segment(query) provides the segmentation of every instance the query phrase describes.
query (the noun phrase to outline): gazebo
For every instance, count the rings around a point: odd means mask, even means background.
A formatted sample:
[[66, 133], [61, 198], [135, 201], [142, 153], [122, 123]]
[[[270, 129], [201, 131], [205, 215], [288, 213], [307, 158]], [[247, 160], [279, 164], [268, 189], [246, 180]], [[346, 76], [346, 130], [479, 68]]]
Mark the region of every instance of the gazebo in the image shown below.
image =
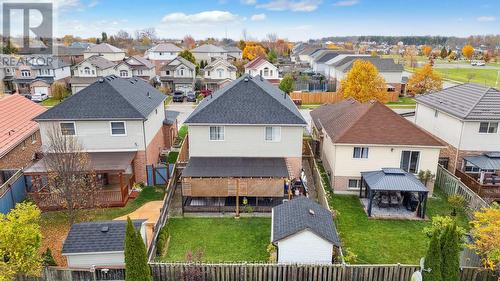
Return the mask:
[[[360, 197], [368, 198], [367, 212], [369, 217], [371, 217], [374, 200], [375, 198], [383, 200], [384, 196], [389, 197], [390, 202], [387, 203], [387, 208], [395, 202], [398, 206], [412, 200], [414, 198], [415, 200], [417, 214], [421, 219], [425, 218], [426, 204], [429, 191], [423, 183], [416, 178], [414, 174], [405, 171], [399, 168], [383, 168], [377, 171], [361, 172], [361, 178]], [[403, 200], [401, 201], [399, 196], [395, 194], [399, 195], [403, 194]], [[413, 196], [416, 193], [418, 195], [415, 199]], [[392, 199], [392, 195], [397, 198], [394, 200]]]

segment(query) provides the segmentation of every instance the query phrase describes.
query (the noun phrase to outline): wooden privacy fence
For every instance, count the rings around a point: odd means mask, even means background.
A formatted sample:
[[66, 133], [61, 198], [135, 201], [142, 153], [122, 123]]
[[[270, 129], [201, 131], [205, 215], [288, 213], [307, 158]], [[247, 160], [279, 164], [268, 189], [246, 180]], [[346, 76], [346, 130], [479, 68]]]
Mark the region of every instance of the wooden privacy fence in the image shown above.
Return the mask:
[[[292, 100], [299, 102], [299, 104], [317, 104], [332, 103], [336, 103], [344, 100], [343, 95], [338, 92], [291, 92], [290, 96]], [[388, 102], [397, 102], [399, 99], [399, 94], [396, 92], [388, 92]]]

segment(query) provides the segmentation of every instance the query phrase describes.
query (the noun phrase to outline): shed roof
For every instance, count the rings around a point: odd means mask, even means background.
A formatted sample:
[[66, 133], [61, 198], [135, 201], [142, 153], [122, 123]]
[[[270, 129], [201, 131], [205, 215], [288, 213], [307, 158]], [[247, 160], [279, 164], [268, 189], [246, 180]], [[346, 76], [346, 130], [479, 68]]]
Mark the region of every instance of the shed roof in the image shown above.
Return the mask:
[[482, 155], [472, 156], [468, 156], [464, 157], [465, 160], [478, 167], [482, 170], [500, 170], [500, 152], [491, 152]]
[[289, 176], [285, 158], [246, 157], [190, 157], [188, 164], [182, 173], [182, 177], [281, 177], [285, 178]]
[[[127, 221], [125, 220], [114, 220], [112, 221], [106, 221], [86, 222], [73, 224], [63, 244], [62, 255], [84, 253], [115, 252], [124, 251], [125, 238]], [[146, 220], [133, 220], [134, 227], [139, 229]]]
[[340, 246], [340, 242], [333, 219], [331, 212], [309, 198], [304, 197], [300, 197], [284, 203], [273, 208], [272, 243], [277, 242], [304, 230], [309, 230], [326, 240], [337, 246]]
[[360, 172], [369, 189], [377, 191], [397, 191], [420, 192], [428, 192], [428, 190], [423, 183], [418, 180], [414, 175], [403, 170], [399, 168], [382, 168], [382, 170], [376, 171], [364, 172]]

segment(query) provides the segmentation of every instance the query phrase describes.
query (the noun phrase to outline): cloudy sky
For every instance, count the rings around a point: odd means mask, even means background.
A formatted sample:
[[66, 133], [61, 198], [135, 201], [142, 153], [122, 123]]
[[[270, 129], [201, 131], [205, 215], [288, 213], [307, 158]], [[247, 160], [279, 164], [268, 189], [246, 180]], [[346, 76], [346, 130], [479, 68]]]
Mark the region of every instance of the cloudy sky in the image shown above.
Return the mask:
[[166, 38], [181, 38], [187, 33], [198, 39], [210, 37], [222, 38], [226, 36], [235, 39], [241, 39], [243, 29], [252, 38], [260, 39], [271, 32], [290, 40], [304, 40], [329, 36], [358, 35], [426, 35], [467, 36], [473, 34], [500, 34], [500, 0], [399, 0], [237, 0], [149, 0], [135, 1], [113, 0], [55, 0], [57, 5], [56, 26], [58, 35], [71, 34], [85, 37], [98, 36], [103, 30], [111, 34], [123, 29], [133, 34], [135, 30], [154, 26], [159, 36]]

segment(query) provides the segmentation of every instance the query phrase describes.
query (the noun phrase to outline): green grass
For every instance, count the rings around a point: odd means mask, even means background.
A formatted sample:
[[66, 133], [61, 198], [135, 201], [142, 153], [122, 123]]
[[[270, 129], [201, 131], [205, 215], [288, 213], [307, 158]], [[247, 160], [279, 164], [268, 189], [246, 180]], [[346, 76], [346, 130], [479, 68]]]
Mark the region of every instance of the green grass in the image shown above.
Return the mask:
[[300, 105], [299, 108], [300, 109], [314, 109], [319, 107], [324, 104], [302, 104], [304, 105]]
[[166, 106], [170, 104], [172, 102], [173, 98], [172, 96], [167, 96], [167, 97], [164, 103], [165, 105]]
[[203, 261], [207, 262], [256, 261], [266, 261], [268, 258], [267, 247], [270, 242], [270, 238], [271, 218], [242, 218], [238, 219], [230, 218], [170, 218], [168, 224], [168, 232], [171, 236], [168, 250], [165, 256], [158, 258], [162, 261], [185, 261], [187, 252], [191, 251], [194, 253], [202, 249], [203, 253]]
[[415, 105], [416, 103], [414, 99], [415, 98], [409, 97], [399, 97], [399, 100], [396, 102], [389, 102], [385, 105]]
[[183, 140], [187, 134], [188, 133], [188, 129], [187, 125], [183, 125], [179, 130], [178, 133], [178, 137]]
[[168, 155], [168, 163], [172, 164], [176, 163], [178, 156], [179, 152], [171, 151]]
[[49, 97], [49, 98], [41, 102], [43, 103], [40, 103], [44, 106], [54, 106], [60, 103], [61, 101], [59, 99], [55, 99], [51, 97]]
[[467, 83], [465, 82], [469, 82], [469, 78], [468, 75], [473, 75], [470, 81], [471, 82], [494, 87], [495, 85], [499, 69], [482, 69], [479, 67], [475, 68], [435, 68], [434, 70], [441, 74], [443, 78], [457, 81]]
[[[431, 221], [391, 220], [384, 220], [368, 219], [357, 196], [341, 195], [334, 195], [330, 197], [330, 205], [337, 211], [336, 223], [337, 229], [340, 234], [343, 247], [348, 249], [358, 256], [356, 263], [369, 264], [392, 264], [396, 263], [409, 264], [418, 264], [420, 258], [424, 256], [427, 249], [428, 239], [423, 232], [424, 227], [429, 226]], [[432, 217], [436, 215], [449, 215], [451, 212], [451, 208], [446, 199], [445, 195], [437, 189], [434, 193], [434, 198], [428, 198], [427, 216]], [[464, 214], [460, 212], [457, 216], [458, 224], [468, 229], [468, 220]]]

